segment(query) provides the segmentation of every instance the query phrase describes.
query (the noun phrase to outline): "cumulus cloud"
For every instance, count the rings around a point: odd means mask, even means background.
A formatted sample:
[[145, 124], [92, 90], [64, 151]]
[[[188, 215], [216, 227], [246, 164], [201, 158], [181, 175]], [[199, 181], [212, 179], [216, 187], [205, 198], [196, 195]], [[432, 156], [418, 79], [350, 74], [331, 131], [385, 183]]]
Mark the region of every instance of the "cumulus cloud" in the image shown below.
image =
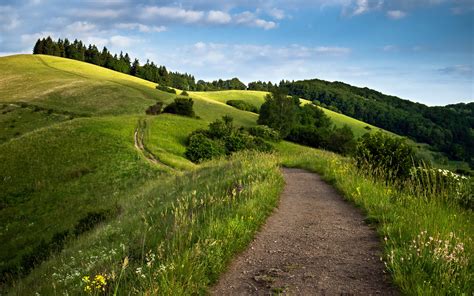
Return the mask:
[[265, 30], [274, 29], [277, 25], [275, 22], [271, 21], [267, 21], [263, 19], [258, 18], [254, 13], [247, 11], [245, 11], [234, 16], [235, 20], [237, 24], [243, 24], [251, 26], [263, 28]]
[[167, 30], [168, 29], [164, 26], [149, 26], [144, 24], [138, 23], [120, 23], [115, 25], [116, 29], [134, 30], [138, 30], [138, 31], [146, 33], [151, 32], [163, 32]]
[[277, 8], [273, 8], [269, 10], [268, 11], [267, 13], [275, 19], [277, 20], [281, 20], [285, 18], [285, 11]]
[[9, 6], [0, 6], [0, 31], [8, 31], [16, 29], [21, 23], [20, 19], [18, 14], [13, 7]]
[[209, 23], [220, 24], [227, 24], [231, 22], [232, 18], [228, 13], [221, 11], [212, 10], [210, 11], [209, 11], [207, 16], [207, 20]]
[[407, 14], [403, 11], [399, 10], [391, 10], [387, 11], [387, 16], [392, 19], [397, 20], [405, 17], [406, 15]]
[[115, 19], [124, 15], [126, 11], [119, 9], [75, 9], [69, 11], [69, 14], [78, 17], [84, 18], [105, 19]]
[[72, 34], [76, 34], [89, 32], [94, 30], [96, 29], [96, 25], [85, 21], [78, 21], [76, 22], [75, 22], [66, 26], [66, 31]]
[[166, 6], [162, 7], [156, 6], [148, 6], [143, 9], [142, 13], [145, 18], [152, 18], [159, 17], [164, 19], [180, 21], [187, 23], [194, 23], [202, 20], [204, 16], [204, 12], [196, 10], [188, 10], [178, 7]]
[[110, 44], [115, 47], [124, 49], [130, 47], [133, 43], [134, 45], [135, 41], [134, 38], [132, 38], [125, 36], [119, 35], [115, 35], [110, 38]]

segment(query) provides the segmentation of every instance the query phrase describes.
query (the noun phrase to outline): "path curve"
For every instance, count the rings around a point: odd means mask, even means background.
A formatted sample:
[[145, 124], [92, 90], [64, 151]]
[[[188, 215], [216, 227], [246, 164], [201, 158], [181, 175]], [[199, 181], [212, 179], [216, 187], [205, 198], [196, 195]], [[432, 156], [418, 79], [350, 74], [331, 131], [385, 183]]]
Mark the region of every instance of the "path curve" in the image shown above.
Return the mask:
[[150, 163], [157, 164], [167, 167], [173, 170], [174, 170], [174, 168], [166, 164], [161, 161], [150, 151], [146, 148], [144, 141], [144, 134], [147, 127], [146, 126], [146, 121], [139, 120], [138, 125], [134, 132], [134, 145], [137, 150], [141, 152], [144, 156]]
[[374, 230], [364, 223], [364, 217], [359, 210], [346, 201], [317, 175], [303, 170], [284, 168], [283, 172], [286, 184], [279, 206], [269, 218], [248, 248], [232, 262], [227, 272], [222, 275], [218, 283], [211, 290], [212, 295], [270, 295], [279, 293], [293, 295], [339, 295], [344, 294], [367, 295], [395, 295], [398, 291], [390, 284], [389, 275], [384, 273], [384, 266], [380, 260], [381, 252], [380, 242]]

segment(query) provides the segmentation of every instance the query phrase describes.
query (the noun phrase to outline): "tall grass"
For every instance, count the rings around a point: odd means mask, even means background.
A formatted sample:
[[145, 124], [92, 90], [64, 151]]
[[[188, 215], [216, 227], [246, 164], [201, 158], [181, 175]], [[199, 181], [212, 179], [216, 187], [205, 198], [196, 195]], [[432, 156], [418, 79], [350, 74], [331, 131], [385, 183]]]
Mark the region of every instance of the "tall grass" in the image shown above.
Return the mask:
[[325, 180], [334, 185], [348, 199], [364, 210], [367, 216], [366, 221], [375, 225], [384, 245], [384, 254], [382, 258], [395, 283], [405, 295], [471, 295], [474, 291], [474, 266], [472, 260], [474, 252], [474, 227], [472, 211], [461, 207], [454, 196], [458, 193], [448, 186], [444, 187], [437, 186], [438, 190], [431, 193], [425, 189], [426, 184], [407, 184], [403, 186], [387, 184], [384, 180], [366, 172], [358, 171], [352, 160], [328, 152], [313, 150], [282, 143], [282, 160], [284, 165], [304, 168], [321, 174]]
[[[145, 185], [139, 194], [131, 196], [121, 202], [122, 212], [118, 219], [104, 223], [102, 226], [70, 243], [62, 252], [37, 268], [25, 279], [16, 283], [11, 292], [21, 294], [35, 291], [45, 295], [59, 294], [98, 293], [113, 294], [117, 287], [117, 295], [130, 294], [188, 295], [204, 293], [209, 285], [217, 280], [218, 276], [235, 253], [244, 249], [276, 204], [283, 185], [283, 181], [277, 165], [277, 158], [270, 155], [250, 153], [235, 154], [230, 160], [216, 160], [205, 164], [198, 169], [179, 176], [171, 176]], [[94, 288], [93, 281], [100, 282], [99, 290]]]

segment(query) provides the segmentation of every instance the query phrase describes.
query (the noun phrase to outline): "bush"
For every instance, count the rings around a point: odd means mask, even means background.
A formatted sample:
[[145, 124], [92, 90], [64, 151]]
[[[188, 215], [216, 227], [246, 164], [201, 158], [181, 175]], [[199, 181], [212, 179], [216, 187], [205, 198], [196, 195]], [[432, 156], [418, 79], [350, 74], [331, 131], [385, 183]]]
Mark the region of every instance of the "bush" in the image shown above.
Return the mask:
[[225, 116], [221, 119], [223, 120], [219, 119], [209, 124], [208, 135], [210, 138], [215, 139], [222, 139], [231, 135], [233, 131], [233, 118], [229, 116]]
[[176, 90], [172, 88], [162, 85], [158, 85], [157, 84], [156, 89], [166, 92], [173, 94], [176, 94]]
[[406, 180], [410, 175], [410, 170], [419, 162], [416, 158], [414, 149], [402, 139], [387, 135], [381, 132], [378, 132], [373, 134], [366, 134], [360, 139], [356, 150], [355, 157], [356, 163], [359, 168], [367, 169], [374, 174], [381, 174], [386, 180], [395, 181], [396, 179], [401, 180]]
[[176, 98], [173, 103], [172, 103], [168, 105], [164, 108], [163, 113], [169, 113], [186, 116], [191, 117], [195, 117], [195, 113], [193, 109], [193, 105], [194, 103], [192, 99], [190, 98]]
[[266, 140], [277, 142], [281, 141], [281, 137], [279, 132], [269, 127], [264, 125], [259, 125], [261, 126], [256, 126], [247, 128], [246, 130], [249, 134], [253, 136], [262, 138]]
[[259, 113], [259, 111], [257, 107], [245, 101], [241, 100], [229, 100], [225, 103], [228, 105], [236, 108], [240, 110], [256, 113]]
[[310, 146], [316, 148], [323, 148], [327, 146], [328, 139], [330, 135], [329, 134], [329, 130], [324, 128], [316, 128], [315, 126], [307, 125], [298, 125], [292, 129], [290, 133], [287, 137], [288, 140], [294, 142], [304, 145]]
[[244, 150], [255, 150], [263, 152], [268, 152], [273, 150], [273, 146], [265, 141], [263, 138], [251, 135], [243, 128], [238, 129], [233, 127], [233, 119], [229, 116], [225, 116], [221, 119], [219, 119], [211, 123], [208, 130], [199, 129], [191, 133], [188, 139], [188, 146], [185, 154], [187, 158], [194, 162], [199, 162], [219, 156], [232, 154], [232, 153]]
[[224, 138], [226, 151], [226, 154], [230, 155], [231, 153], [236, 152], [247, 149], [251, 149], [253, 146], [253, 137], [245, 133], [241, 132], [235, 132], [231, 134], [231, 135]]
[[180, 95], [183, 96], [189, 96], [189, 94], [185, 91], [187, 90], [183, 90]]
[[157, 102], [155, 105], [149, 106], [145, 112], [149, 115], [157, 115], [161, 113], [162, 112], [163, 104], [162, 102]]
[[333, 128], [330, 135], [327, 139], [326, 147], [325, 148], [331, 151], [345, 155], [351, 154], [355, 150], [356, 146], [356, 142], [354, 138], [354, 135], [351, 129], [348, 125], [344, 125], [344, 126], [340, 128]]
[[200, 162], [224, 155], [225, 155], [225, 148], [223, 144], [217, 141], [208, 138], [201, 133], [193, 134], [189, 139], [189, 144], [186, 150], [185, 155], [187, 158], [196, 163], [200, 163]]
[[263, 138], [258, 137], [254, 137], [250, 149], [262, 152], [271, 152], [275, 149], [274, 148], [271, 144], [266, 142]]

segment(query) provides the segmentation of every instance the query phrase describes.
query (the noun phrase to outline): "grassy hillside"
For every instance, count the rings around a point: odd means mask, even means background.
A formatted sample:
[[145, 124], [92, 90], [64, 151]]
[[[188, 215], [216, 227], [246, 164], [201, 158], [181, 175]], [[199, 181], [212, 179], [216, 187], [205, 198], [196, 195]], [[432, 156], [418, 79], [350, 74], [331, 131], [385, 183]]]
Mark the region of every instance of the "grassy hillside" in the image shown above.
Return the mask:
[[[257, 105], [262, 103], [265, 93], [244, 91], [189, 93], [195, 102], [195, 112], [201, 118], [189, 118], [173, 115], [145, 116], [144, 109], [159, 99], [169, 103], [175, 96], [156, 90], [152, 83], [85, 63], [53, 57], [23, 55], [0, 58], [0, 139], [0, 188], [0, 271], [13, 273], [13, 280], [3, 287], [0, 280], [0, 294], [31, 294], [33, 290], [45, 295], [85, 293], [88, 284], [84, 277], [104, 276], [106, 294], [113, 294], [114, 290], [140, 294], [184, 295], [205, 293], [208, 286], [216, 280], [234, 254], [244, 248], [276, 204], [283, 184], [279, 169], [280, 164], [303, 167], [322, 173], [352, 200], [365, 209], [381, 234], [386, 236], [384, 260], [390, 262], [392, 251], [397, 253], [388, 267], [403, 292], [444, 289], [448, 293], [468, 289], [470, 265], [457, 268], [459, 276], [453, 280], [449, 272], [433, 263], [431, 254], [423, 254], [418, 265], [405, 263], [401, 256], [409, 251], [410, 242], [423, 230], [444, 239], [452, 230], [463, 244], [468, 256], [473, 253], [473, 243], [468, 239], [474, 232], [469, 222], [470, 213], [453, 205], [419, 196], [407, 196], [379, 180], [367, 179], [357, 171], [349, 159], [325, 152], [284, 142], [278, 143], [276, 154], [241, 153], [234, 156], [197, 165], [184, 158], [187, 135], [193, 130], [206, 127], [210, 122], [227, 114], [233, 116], [236, 125], [255, 125], [258, 115], [238, 110], [223, 103], [229, 99], [243, 99]], [[326, 111], [338, 125], [349, 123], [359, 135], [365, 131], [366, 124]], [[428, 265], [437, 268], [433, 280], [451, 284], [441, 287], [429, 281], [429, 272], [424, 269]], [[143, 151], [136, 148], [136, 130], [143, 134]], [[149, 154], [155, 155], [157, 162], [151, 162], [145, 157]], [[18, 271], [19, 264], [34, 269]]]
[[[229, 100], [243, 100], [252, 104], [257, 107], [259, 107], [264, 103], [267, 92], [260, 91], [240, 90], [226, 90], [224, 91], [196, 92], [189, 92], [190, 96], [206, 100], [211, 100], [220, 102], [224, 104]], [[336, 126], [341, 127], [345, 124], [349, 125], [353, 131], [355, 136], [359, 137], [368, 132], [376, 131], [381, 129], [374, 126], [352, 118], [325, 108], [322, 108], [326, 114], [329, 116]], [[306, 100], [302, 100], [302, 104], [310, 102]]]

